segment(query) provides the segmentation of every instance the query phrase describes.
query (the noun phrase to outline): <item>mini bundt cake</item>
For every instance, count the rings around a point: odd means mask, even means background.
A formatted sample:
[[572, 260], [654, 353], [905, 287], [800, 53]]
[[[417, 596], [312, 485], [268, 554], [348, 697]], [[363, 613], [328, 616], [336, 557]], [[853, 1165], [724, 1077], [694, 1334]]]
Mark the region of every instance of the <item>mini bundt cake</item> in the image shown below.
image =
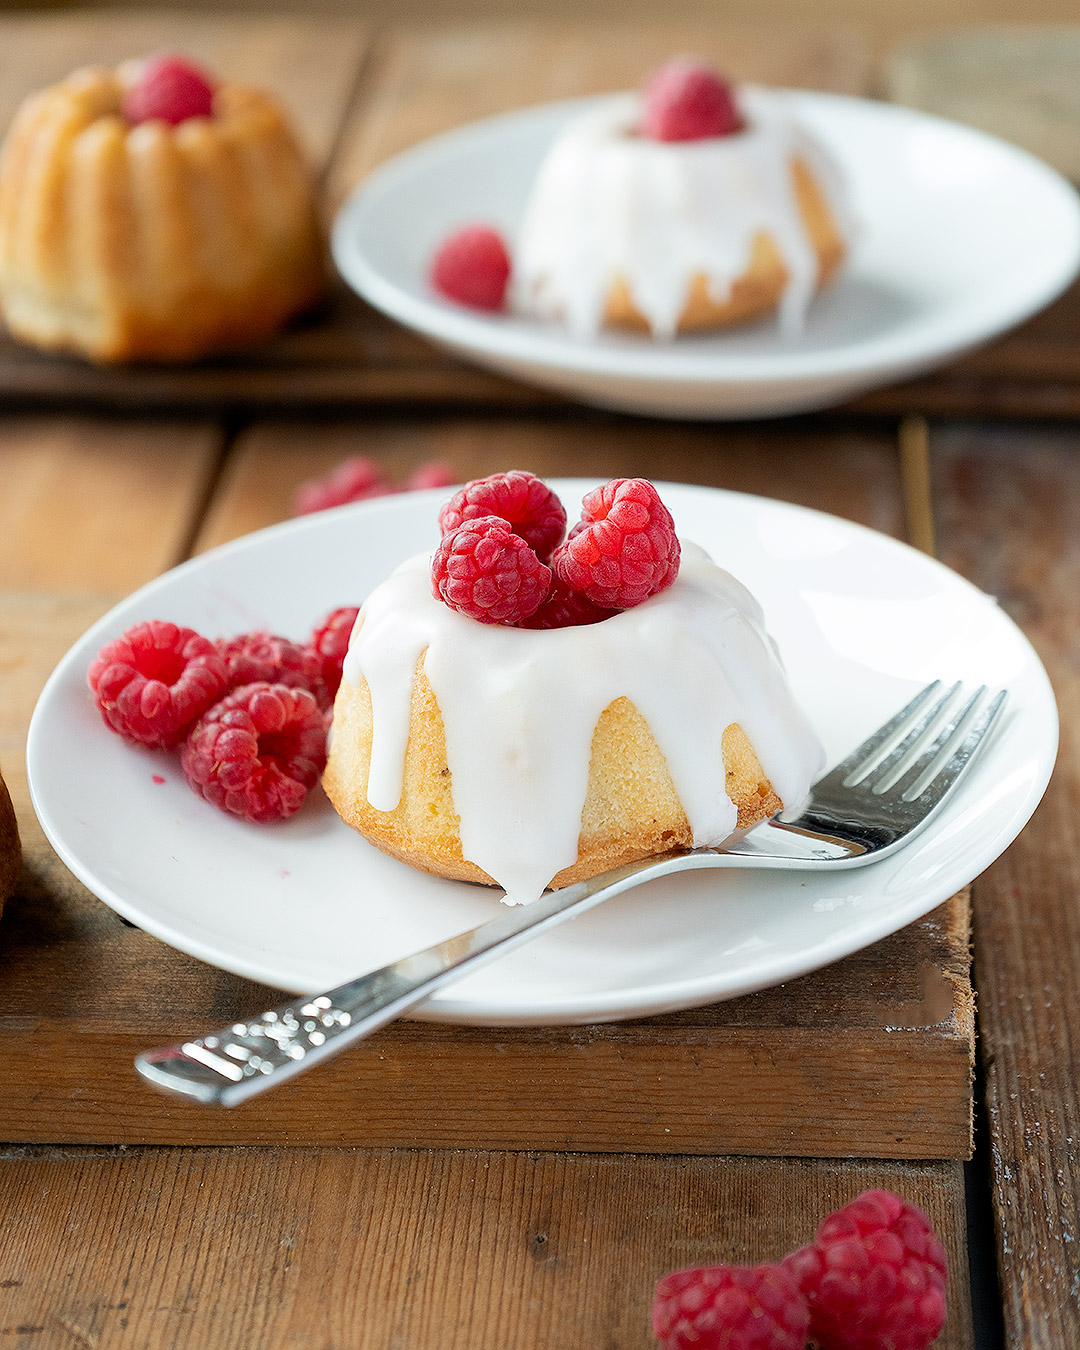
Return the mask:
[[[545, 629], [478, 621], [433, 594], [431, 556], [422, 554], [405, 563], [372, 593], [358, 615], [336, 700], [324, 788], [344, 821], [385, 852], [436, 876], [499, 884], [513, 902], [529, 901], [549, 886], [565, 886], [625, 862], [682, 847], [713, 846], [804, 798], [821, 761], [821, 747], [793, 697], [756, 600], [694, 545], [684, 545], [676, 578], [648, 598], [608, 617]], [[473, 522], [482, 535], [491, 517]], [[551, 566], [563, 577], [558, 550]]]
[[593, 337], [605, 326], [644, 330], [655, 337], [718, 328], [778, 310], [784, 332], [798, 332], [813, 294], [832, 277], [847, 251], [840, 175], [826, 151], [792, 115], [784, 91], [731, 87], [698, 62], [684, 61], [665, 66], [642, 95], [614, 96], [573, 120], [556, 140], [544, 160], [531, 193], [515, 250], [511, 302], [518, 311], [560, 320], [577, 336]]
[[0, 156], [0, 304], [11, 332], [38, 347], [75, 352], [98, 362], [188, 359], [267, 336], [318, 297], [324, 286], [323, 247], [309, 172], [280, 110], [268, 94], [226, 81], [215, 86], [194, 67], [176, 58], [161, 58], [108, 69], [85, 69], [30, 97], [18, 112]]

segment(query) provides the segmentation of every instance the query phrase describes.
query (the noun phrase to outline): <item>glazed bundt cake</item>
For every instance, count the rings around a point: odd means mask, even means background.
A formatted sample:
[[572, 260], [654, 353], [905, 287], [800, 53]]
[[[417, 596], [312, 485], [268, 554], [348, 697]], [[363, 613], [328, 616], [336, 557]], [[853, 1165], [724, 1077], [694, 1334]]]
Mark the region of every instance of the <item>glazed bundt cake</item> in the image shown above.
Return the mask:
[[515, 248], [512, 304], [520, 311], [563, 321], [576, 336], [593, 337], [605, 326], [644, 330], [659, 338], [732, 324], [777, 310], [784, 331], [798, 332], [813, 294], [832, 277], [847, 251], [840, 175], [830, 156], [790, 111], [790, 96], [783, 91], [748, 88], [734, 90], [700, 63], [682, 61], [662, 69], [644, 94], [610, 97], [573, 120], [558, 137], [540, 167]]
[[[431, 556], [422, 554], [405, 563], [370, 595], [356, 621], [335, 706], [324, 788], [344, 821], [384, 851], [422, 870], [450, 878], [498, 884], [512, 901], [524, 901], [628, 861], [680, 847], [712, 846], [803, 799], [821, 762], [821, 747], [794, 699], [756, 600], [694, 545], [684, 545], [677, 578], [639, 604], [592, 620], [546, 629], [479, 621], [433, 594]], [[472, 522], [481, 535], [491, 517]], [[557, 549], [552, 568], [564, 575]]]
[[186, 359], [267, 336], [319, 296], [324, 284], [323, 248], [309, 173], [281, 111], [264, 92], [226, 82], [214, 85], [199, 70], [173, 57], [107, 69], [85, 69], [28, 99], [17, 114], [0, 157], [0, 304], [12, 333], [39, 347], [80, 353], [97, 362]]

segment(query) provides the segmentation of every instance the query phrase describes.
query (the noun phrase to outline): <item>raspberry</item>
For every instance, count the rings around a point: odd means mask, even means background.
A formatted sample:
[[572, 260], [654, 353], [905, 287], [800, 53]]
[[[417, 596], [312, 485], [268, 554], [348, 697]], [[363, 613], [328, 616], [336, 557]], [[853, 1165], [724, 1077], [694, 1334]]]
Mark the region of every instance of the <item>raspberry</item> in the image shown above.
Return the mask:
[[806, 1295], [810, 1306], [812, 1336], [823, 1350], [925, 1350], [937, 1337], [945, 1322], [946, 1262], [944, 1252], [925, 1213], [887, 1190], [872, 1190], [864, 1193], [821, 1223], [814, 1243], [785, 1257], [784, 1265]]
[[454, 471], [448, 463], [443, 461], [431, 461], [418, 467], [409, 477], [404, 486], [404, 490], [413, 490], [443, 488], [450, 486], [458, 480]]
[[340, 684], [344, 659], [347, 652], [352, 630], [359, 612], [358, 607], [343, 607], [334, 610], [313, 632], [309, 644], [311, 650], [315, 653], [321, 664], [321, 675], [331, 702]]
[[645, 136], [664, 142], [687, 141], [730, 135], [741, 129], [741, 119], [730, 84], [705, 62], [689, 57], [681, 57], [667, 63], [652, 76], [643, 93], [642, 131]]
[[304, 688], [313, 694], [321, 707], [328, 708], [331, 700], [323, 678], [321, 657], [309, 647], [299, 645], [285, 638], [261, 630], [226, 640], [218, 640], [217, 647], [225, 662], [228, 690], [255, 682], [277, 683], [296, 688]]
[[152, 120], [159, 120], [175, 125], [190, 118], [211, 116], [213, 108], [214, 88], [206, 74], [199, 67], [179, 56], [167, 55], [148, 59], [143, 64], [136, 80], [124, 93], [123, 112], [129, 123], [136, 124]]
[[394, 489], [383, 479], [380, 467], [374, 460], [363, 456], [354, 456], [344, 460], [325, 476], [301, 483], [294, 494], [293, 515], [302, 515], [392, 493]]
[[807, 1302], [794, 1279], [782, 1267], [767, 1264], [755, 1267], [719, 1266], [684, 1270], [667, 1275], [657, 1283], [652, 1315], [653, 1327], [663, 1350], [805, 1350], [810, 1320]]
[[119, 638], [105, 644], [89, 667], [87, 679], [106, 724], [127, 740], [150, 747], [170, 747], [179, 743], [196, 720], [224, 693], [226, 686], [225, 664], [214, 643], [190, 629], [166, 621], [154, 620], [134, 625]]
[[515, 533], [524, 539], [540, 559], [546, 561], [563, 537], [566, 525], [566, 512], [559, 499], [542, 481], [526, 471], [513, 470], [469, 482], [444, 505], [439, 516], [440, 531], [444, 535], [466, 521], [489, 515], [498, 516], [509, 524]]
[[539, 559], [523, 538], [513, 532], [505, 520], [489, 515], [470, 520], [445, 534], [433, 560], [432, 569], [433, 594], [458, 612], [485, 623], [515, 625], [532, 615], [548, 594], [552, 572]]
[[600, 608], [580, 592], [570, 590], [557, 577], [553, 577], [551, 589], [547, 597], [530, 617], [521, 622], [519, 626], [531, 629], [549, 629], [588, 625], [604, 620], [619, 611]]
[[430, 281], [433, 288], [443, 296], [467, 307], [488, 311], [496, 311], [502, 308], [512, 265], [507, 247], [499, 232], [486, 225], [472, 225], [461, 228], [445, 239], [434, 254], [430, 269]]
[[308, 690], [257, 681], [235, 690], [208, 711], [190, 733], [181, 751], [181, 766], [190, 785], [202, 798], [224, 810], [256, 823], [287, 818], [300, 807], [325, 765], [327, 718]]
[[615, 479], [584, 497], [582, 524], [555, 553], [551, 564], [558, 578], [571, 590], [580, 591], [597, 606], [608, 609], [629, 609], [669, 586], [678, 576], [680, 549], [672, 518], [650, 482], [642, 479]]

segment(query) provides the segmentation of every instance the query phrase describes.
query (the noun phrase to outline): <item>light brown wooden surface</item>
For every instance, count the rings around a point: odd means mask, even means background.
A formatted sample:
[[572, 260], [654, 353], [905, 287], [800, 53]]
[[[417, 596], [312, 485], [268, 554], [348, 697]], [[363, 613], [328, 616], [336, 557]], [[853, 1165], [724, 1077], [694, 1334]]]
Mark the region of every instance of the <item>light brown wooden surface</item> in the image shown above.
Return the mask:
[[1076, 1227], [1080, 1198], [1080, 1109], [1076, 1074], [1080, 1059], [1080, 907], [1080, 854], [1076, 823], [1080, 815], [1080, 682], [1076, 652], [1080, 633], [1080, 437], [1075, 428], [1059, 432], [1014, 431], [974, 426], [935, 429], [932, 446], [942, 558], [1000, 601], [1032, 639], [1049, 672], [1059, 705], [1062, 733], [1055, 775], [1043, 803], [1019, 839], [975, 884], [976, 967], [999, 1249], [1009, 1345], [1053, 1348], [1080, 1344], [1080, 1262]]
[[808, 1238], [825, 1212], [870, 1186], [888, 1185], [927, 1209], [943, 1237], [950, 1266], [950, 1317], [937, 1350], [972, 1350], [963, 1231], [963, 1183], [959, 1165], [836, 1164], [816, 1162], [641, 1157], [633, 1160], [538, 1153], [199, 1150], [96, 1154], [30, 1152], [0, 1160], [0, 1201], [12, 1243], [0, 1289], [0, 1344], [31, 1350], [47, 1347], [302, 1350], [586, 1350], [647, 1350], [656, 1344], [648, 1325], [653, 1284], [667, 1270], [702, 1261], [773, 1261]]

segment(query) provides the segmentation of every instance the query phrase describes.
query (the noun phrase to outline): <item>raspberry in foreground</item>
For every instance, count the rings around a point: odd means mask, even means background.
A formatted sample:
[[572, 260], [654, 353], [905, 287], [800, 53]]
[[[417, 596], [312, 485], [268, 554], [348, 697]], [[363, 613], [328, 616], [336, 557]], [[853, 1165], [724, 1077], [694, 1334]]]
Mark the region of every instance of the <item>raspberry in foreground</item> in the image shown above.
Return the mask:
[[220, 639], [217, 645], [226, 666], [227, 685], [230, 690], [255, 682], [275, 683], [309, 690], [323, 708], [328, 708], [331, 700], [322, 674], [322, 659], [313, 649], [264, 631], [255, 631], [228, 640]]
[[741, 119], [730, 84], [705, 62], [689, 57], [681, 57], [669, 62], [652, 76], [643, 93], [642, 133], [652, 139], [668, 142], [690, 141], [733, 134], [741, 128]]
[[595, 604], [605, 609], [627, 609], [668, 587], [678, 576], [680, 549], [672, 518], [651, 483], [643, 479], [617, 479], [589, 493], [583, 501], [582, 523], [556, 552], [551, 563], [558, 578], [570, 589], [581, 592]]
[[225, 663], [213, 642], [188, 628], [157, 619], [132, 626], [119, 638], [105, 644], [89, 667], [87, 679], [106, 724], [128, 741], [154, 748], [178, 745], [194, 722], [224, 693], [226, 686]]
[[148, 59], [143, 65], [135, 82], [126, 90], [123, 100], [123, 113], [129, 123], [136, 124], [152, 120], [159, 120], [175, 125], [194, 117], [206, 117], [212, 115], [214, 88], [204, 71], [182, 57], [167, 55]]
[[810, 1321], [807, 1302], [793, 1278], [781, 1266], [761, 1265], [756, 1267], [720, 1266], [683, 1270], [667, 1275], [657, 1283], [652, 1313], [653, 1328], [663, 1350], [805, 1350]]
[[238, 688], [210, 709], [191, 732], [181, 751], [181, 764], [187, 781], [198, 794], [213, 805], [249, 821], [262, 823], [287, 818], [300, 807], [325, 766], [327, 720], [312, 694], [307, 690], [260, 682]]
[[343, 665], [352, 631], [359, 612], [359, 607], [341, 607], [331, 612], [312, 634], [309, 645], [320, 661], [321, 675], [331, 702], [341, 682]]
[[440, 532], [444, 535], [466, 521], [486, 516], [498, 516], [509, 524], [515, 533], [522, 537], [541, 560], [546, 562], [562, 539], [566, 528], [566, 511], [557, 495], [533, 474], [522, 470], [512, 470], [469, 482], [444, 505], [439, 515]]
[[533, 615], [547, 595], [551, 584], [551, 570], [541, 562], [523, 538], [513, 532], [505, 520], [495, 516], [486, 516], [468, 521], [444, 535], [432, 563], [432, 593], [458, 612], [484, 623], [516, 625]]
[[431, 286], [443, 296], [467, 307], [492, 312], [502, 309], [511, 269], [511, 262], [507, 246], [498, 232], [487, 225], [472, 225], [461, 228], [446, 238], [434, 254], [430, 269]]
[[822, 1222], [813, 1243], [787, 1256], [783, 1264], [805, 1293], [810, 1307], [812, 1336], [822, 1350], [924, 1350], [938, 1337], [946, 1318], [946, 1263], [944, 1251], [925, 1213], [889, 1191], [867, 1191]]

